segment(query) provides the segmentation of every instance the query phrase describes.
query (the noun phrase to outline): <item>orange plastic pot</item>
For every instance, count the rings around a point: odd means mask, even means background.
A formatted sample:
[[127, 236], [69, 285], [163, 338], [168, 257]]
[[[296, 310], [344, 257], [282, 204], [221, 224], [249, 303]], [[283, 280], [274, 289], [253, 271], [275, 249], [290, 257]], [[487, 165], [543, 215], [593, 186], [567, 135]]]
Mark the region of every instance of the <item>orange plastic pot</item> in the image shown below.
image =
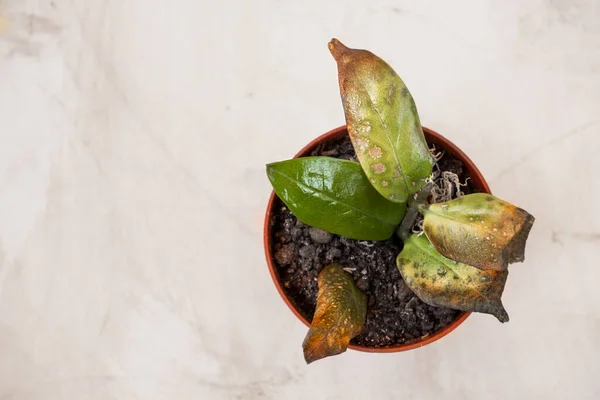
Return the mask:
[[[431, 145], [450, 154], [463, 163], [466, 172], [476, 191], [491, 194], [490, 188], [481, 173], [470, 159], [454, 144], [433, 130], [423, 127], [426, 140]], [[306, 326], [310, 326], [309, 321], [287, 296], [282, 286], [275, 263], [272, 248], [272, 233], [270, 221], [276, 195], [272, 191], [267, 208], [264, 223], [264, 247], [269, 271], [278, 292], [289, 308]], [[432, 334], [405, 344], [386, 347], [370, 347], [354, 345], [349, 345], [350, 349], [367, 352], [382, 353], [398, 352], [415, 349], [424, 346], [440, 339], [450, 333], [466, 320], [471, 313], [462, 311], [452, 323]], [[296, 154], [294, 158], [309, 156], [312, 151], [316, 149], [319, 144], [341, 138], [348, 134], [346, 126], [341, 126], [322, 135], [311, 142]]]

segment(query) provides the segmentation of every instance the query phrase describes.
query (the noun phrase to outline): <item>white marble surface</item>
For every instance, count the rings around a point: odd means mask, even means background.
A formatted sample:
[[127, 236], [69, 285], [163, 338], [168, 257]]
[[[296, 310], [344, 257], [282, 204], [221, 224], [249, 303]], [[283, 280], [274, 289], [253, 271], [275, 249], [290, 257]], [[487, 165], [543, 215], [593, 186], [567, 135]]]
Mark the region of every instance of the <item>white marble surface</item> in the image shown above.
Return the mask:
[[[600, 212], [596, 204], [600, 194], [600, 3], [596, 0], [484, 1], [413, 1], [0, 0], [0, 399], [82, 399], [599, 399], [600, 314], [599, 283]], [[504, 298], [512, 321], [501, 326], [491, 317], [476, 315], [445, 339], [416, 351], [385, 356], [352, 352], [305, 367], [300, 348], [305, 329], [281, 302], [268, 276], [261, 241], [263, 213], [270, 187], [264, 173], [264, 163], [289, 157], [313, 137], [343, 123], [334, 63], [325, 45], [334, 35], [354, 47], [369, 48], [389, 61], [405, 79], [416, 99], [424, 125], [434, 128], [462, 147], [486, 175], [494, 193], [529, 210], [538, 218], [529, 240], [526, 263], [513, 267]]]

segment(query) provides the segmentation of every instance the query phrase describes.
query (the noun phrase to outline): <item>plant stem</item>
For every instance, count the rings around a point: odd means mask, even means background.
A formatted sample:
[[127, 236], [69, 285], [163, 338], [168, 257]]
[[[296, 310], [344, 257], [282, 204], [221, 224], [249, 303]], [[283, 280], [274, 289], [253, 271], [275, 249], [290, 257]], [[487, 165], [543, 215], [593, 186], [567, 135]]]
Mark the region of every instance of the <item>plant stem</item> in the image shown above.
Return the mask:
[[397, 236], [404, 241], [409, 235], [415, 222], [417, 216], [419, 212], [419, 206], [425, 203], [426, 200], [434, 186], [433, 182], [428, 182], [430, 183], [425, 184], [421, 190], [410, 199], [408, 203], [409, 207], [405, 216], [401, 224], [396, 232]]

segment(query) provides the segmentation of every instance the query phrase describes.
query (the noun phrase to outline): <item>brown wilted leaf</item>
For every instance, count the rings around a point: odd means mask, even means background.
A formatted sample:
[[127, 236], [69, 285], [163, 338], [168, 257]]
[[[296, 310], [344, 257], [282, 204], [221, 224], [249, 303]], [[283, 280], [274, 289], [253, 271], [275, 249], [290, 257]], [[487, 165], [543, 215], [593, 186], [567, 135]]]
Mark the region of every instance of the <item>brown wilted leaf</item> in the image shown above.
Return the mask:
[[506, 270], [509, 263], [524, 261], [525, 244], [535, 218], [524, 210], [491, 195], [480, 193], [467, 195], [444, 203], [432, 204], [421, 209], [424, 215], [423, 230], [436, 249], [445, 257], [485, 270]]
[[316, 310], [308, 333], [303, 342], [304, 357], [308, 364], [319, 359], [345, 352], [351, 339], [362, 331], [366, 315], [366, 296], [356, 286], [351, 276], [338, 264], [330, 264], [319, 274], [318, 281], [319, 286]]
[[509, 317], [501, 302], [501, 298], [509, 271], [481, 270], [471, 266], [451, 260], [439, 254], [424, 235], [412, 235], [405, 241], [403, 251], [397, 256], [397, 265], [405, 282], [409, 287], [422, 301], [433, 306], [444, 307], [465, 311], [474, 311], [493, 315], [501, 322], [507, 322]]

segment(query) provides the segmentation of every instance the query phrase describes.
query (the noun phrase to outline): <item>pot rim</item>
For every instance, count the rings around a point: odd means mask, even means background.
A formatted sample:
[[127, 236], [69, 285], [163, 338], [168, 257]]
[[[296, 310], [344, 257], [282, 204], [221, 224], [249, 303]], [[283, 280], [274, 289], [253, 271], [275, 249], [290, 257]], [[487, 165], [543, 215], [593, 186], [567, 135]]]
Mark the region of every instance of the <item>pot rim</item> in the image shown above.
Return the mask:
[[[473, 162], [459, 147], [438, 133], [428, 128], [422, 127], [428, 144], [433, 144], [443, 149], [462, 162], [473, 185], [481, 192], [491, 194], [489, 186], [481, 173]], [[269, 272], [279, 294], [289, 308], [303, 324], [310, 328], [310, 323], [295, 306], [285, 293], [278, 275], [271, 250], [271, 240], [272, 234], [271, 230], [270, 219], [276, 195], [272, 190], [268, 203], [264, 222], [263, 241]], [[385, 347], [369, 347], [350, 344], [348, 348], [354, 350], [373, 353], [389, 353], [405, 351], [419, 348], [436, 341], [447, 335], [464, 322], [472, 312], [461, 312], [455, 320], [445, 327], [431, 335], [420, 338], [409, 343]], [[346, 124], [319, 136], [301, 149], [293, 158], [307, 156], [322, 142], [340, 138], [348, 134]]]

